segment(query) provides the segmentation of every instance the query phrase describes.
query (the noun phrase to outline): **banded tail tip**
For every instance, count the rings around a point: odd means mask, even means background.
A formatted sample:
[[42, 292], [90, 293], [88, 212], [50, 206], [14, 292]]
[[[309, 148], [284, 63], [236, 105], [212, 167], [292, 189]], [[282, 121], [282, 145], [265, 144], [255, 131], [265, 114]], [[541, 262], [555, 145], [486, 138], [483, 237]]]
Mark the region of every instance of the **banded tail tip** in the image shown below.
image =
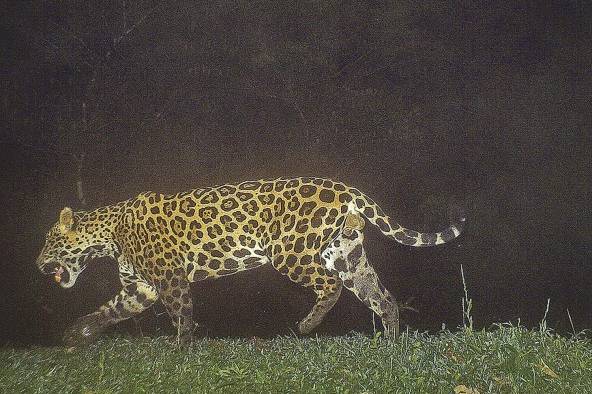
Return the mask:
[[465, 210], [461, 206], [456, 204], [451, 204], [448, 209], [448, 217], [451, 224], [458, 232], [457, 237], [463, 231], [466, 221], [466, 214]]

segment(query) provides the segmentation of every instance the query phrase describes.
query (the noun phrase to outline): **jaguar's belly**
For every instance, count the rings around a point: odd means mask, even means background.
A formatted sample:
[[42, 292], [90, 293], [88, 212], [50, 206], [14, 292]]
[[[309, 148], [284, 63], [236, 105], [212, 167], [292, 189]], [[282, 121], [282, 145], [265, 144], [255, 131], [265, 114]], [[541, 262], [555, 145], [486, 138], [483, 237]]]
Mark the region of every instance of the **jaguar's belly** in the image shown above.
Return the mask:
[[228, 235], [216, 240], [211, 240], [205, 243], [203, 248], [188, 252], [184, 258], [185, 270], [190, 281], [199, 281], [210, 278], [216, 278], [234, 274], [246, 270], [258, 267], [271, 261], [264, 248], [259, 245], [243, 234], [236, 236]]

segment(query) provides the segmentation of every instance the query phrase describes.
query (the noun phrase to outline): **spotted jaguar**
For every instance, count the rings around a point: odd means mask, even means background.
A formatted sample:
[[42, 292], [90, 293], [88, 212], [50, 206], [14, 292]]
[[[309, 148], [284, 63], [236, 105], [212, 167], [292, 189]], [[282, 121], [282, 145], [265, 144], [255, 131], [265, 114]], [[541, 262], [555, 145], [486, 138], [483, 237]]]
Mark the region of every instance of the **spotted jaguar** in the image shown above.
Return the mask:
[[251, 181], [192, 190], [172, 195], [147, 192], [125, 201], [90, 211], [74, 211], [68, 206], [61, 211], [59, 219], [47, 233], [45, 244], [36, 263], [42, 273], [49, 275], [63, 288], [71, 288], [90, 260], [107, 256], [117, 260], [122, 290], [96, 311], [80, 318], [64, 334], [65, 345], [72, 346], [90, 343], [107, 327], [142, 312], [159, 300], [163, 303], [175, 326], [181, 343], [190, 343], [194, 328], [190, 283], [223, 277], [270, 263], [281, 274], [316, 293], [316, 302], [309, 314], [298, 323], [299, 333], [310, 333], [334, 305], [344, 286], [381, 318], [387, 336], [397, 336], [399, 328], [399, 310], [394, 299], [381, 283], [375, 271], [368, 261], [363, 242], [366, 221], [377, 227], [383, 234], [405, 245], [422, 247], [442, 244], [458, 237], [465, 221], [459, 212], [450, 226], [440, 232], [423, 233], [405, 228], [388, 217], [374, 201], [357, 189], [329, 179], [301, 177]]

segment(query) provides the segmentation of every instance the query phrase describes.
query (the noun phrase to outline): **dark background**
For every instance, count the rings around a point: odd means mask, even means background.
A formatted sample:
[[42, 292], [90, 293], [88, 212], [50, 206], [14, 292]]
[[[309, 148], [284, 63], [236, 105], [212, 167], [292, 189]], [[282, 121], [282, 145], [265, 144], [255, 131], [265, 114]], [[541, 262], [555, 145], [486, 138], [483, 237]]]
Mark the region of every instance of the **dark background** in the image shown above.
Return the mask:
[[[0, 328], [2, 344], [56, 344], [64, 328], [79, 316], [90, 312], [116, 293], [119, 284], [114, 261], [100, 259], [82, 275], [73, 289], [62, 290], [38, 273], [34, 264], [47, 231], [64, 205], [89, 209], [126, 199], [144, 190], [171, 192], [262, 177], [314, 175], [334, 178], [362, 189], [404, 225], [421, 230], [437, 230], [447, 225], [446, 209], [454, 200], [465, 207], [469, 219], [465, 234], [452, 244], [428, 249], [406, 248], [368, 230], [366, 243], [369, 256], [386, 286], [402, 301], [410, 299], [420, 313], [404, 312], [403, 321], [414, 329], [435, 331], [462, 325], [460, 265], [464, 270], [477, 328], [511, 320], [533, 328], [541, 321], [549, 298], [548, 325], [565, 334], [572, 331], [568, 310], [576, 332], [592, 326], [592, 255], [590, 117], [592, 53], [590, 16], [582, 1], [550, 2], [423, 2], [132, 1], [105, 2], [44, 1], [6, 3], [1, 21], [2, 131], [0, 135], [1, 212], [0, 263], [2, 275]], [[195, 286], [195, 315], [208, 336], [270, 336], [289, 333], [314, 304], [314, 296], [267, 267]], [[317, 332], [336, 336], [354, 330], [372, 333], [372, 313], [346, 291]], [[113, 329], [126, 335], [159, 335], [172, 332], [168, 318], [158, 306]], [[86, 206], [77, 197], [76, 181], [82, 180]]]

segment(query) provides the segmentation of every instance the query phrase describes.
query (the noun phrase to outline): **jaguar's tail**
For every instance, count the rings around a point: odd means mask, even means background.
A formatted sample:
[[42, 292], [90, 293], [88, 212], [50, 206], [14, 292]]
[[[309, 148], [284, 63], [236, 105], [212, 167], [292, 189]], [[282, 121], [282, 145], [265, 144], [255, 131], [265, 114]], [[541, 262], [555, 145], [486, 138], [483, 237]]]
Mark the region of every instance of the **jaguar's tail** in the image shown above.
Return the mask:
[[356, 189], [352, 189], [352, 194], [355, 198], [350, 204], [352, 209], [359, 213], [374, 225], [379, 228], [382, 233], [402, 244], [417, 247], [424, 247], [442, 244], [450, 241], [458, 237], [462, 232], [466, 221], [463, 209], [457, 206], [452, 206], [449, 210], [449, 219], [452, 224], [446, 228], [438, 232], [432, 232], [424, 233], [405, 228], [395, 221], [387, 216], [379, 206], [371, 199]]

